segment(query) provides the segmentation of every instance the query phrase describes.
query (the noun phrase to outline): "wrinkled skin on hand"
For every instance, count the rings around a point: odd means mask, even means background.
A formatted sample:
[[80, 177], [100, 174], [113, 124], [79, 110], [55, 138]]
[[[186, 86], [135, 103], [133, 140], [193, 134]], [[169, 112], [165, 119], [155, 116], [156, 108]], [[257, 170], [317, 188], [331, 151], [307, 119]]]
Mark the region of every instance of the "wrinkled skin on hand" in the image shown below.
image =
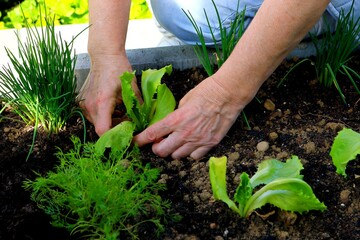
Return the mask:
[[[78, 95], [77, 100], [85, 116], [95, 127], [96, 133], [100, 136], [112, 127], [121, 121], [125, 113], [121, 113], [115, 110], [116, 105], [121, 103], [121, 84], [120, 77], [124, 71], [132, 71], [131, 66], [126, 56], [118, 55], [106, 55], [108, 56], [91, 57], [91, 68], [88, 76]], [[140, 93], [135, 80], [132, 85], [140, 99]]]
[[165, 157], [170, 155], [174, 159], [178, 159], [189, 156], [195, 159], [201, 159], [207, 152], [221, 141], [235, 121], [239, 115], [244, 106], [236, 103], [230, 99], [229, 94], [213, 77], [209, 77], [202, 82], [188, 93], [184, 97], [180, 102], [178, 109], [162, 120], [152, 125], [136, 136], [135, 135], [134, 140], [140, 147], [149, 143], [153, 143], [152, 149], [155, 154], [161, 157]]

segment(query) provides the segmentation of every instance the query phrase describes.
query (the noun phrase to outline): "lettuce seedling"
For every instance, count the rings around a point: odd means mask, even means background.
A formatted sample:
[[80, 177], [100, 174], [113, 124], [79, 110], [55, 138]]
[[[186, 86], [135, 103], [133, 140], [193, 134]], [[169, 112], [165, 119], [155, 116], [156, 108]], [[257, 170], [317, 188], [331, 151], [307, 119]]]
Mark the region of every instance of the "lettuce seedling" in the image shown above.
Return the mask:
[[357, 155], [360, 154], [360, 133], [354, 131], [351, 129], [345, 128], [341, 130], [335, 138], [333, 144], [331, 148], [330, 155], [334, 164], [336, 168], [336, 172], [346, 177], [347, 176], [346, 172], [346, 167], [349, 161], [355, 160]]
[[[269, 203], [286, 211], [295, 211], [301, 213], [311, 210], [325, 210], [326, 206], [317, 199], [309, 185], [302, 179], [304, 177], [300, 173], [303, 167], [297, 156], [293, 156], [284, 163], [276, 159], [266, 160], [259, 164], [258, 169], [254, 176], [250, 179], [248, 174], [244, 172], [240, 176], [241, 181], [235, 192], [234, 201], [228, 196], [226, 186], [226, 165], [227, 159], [225, 156], [219, 158], [211, 157], [209, 171], [213, 194], [215, 199], [225, 202], [228, 206], [242, 217], [249, 217], [254, 210], [263, 206]], [[265, 185], [253, 194], [255, 187], [264, 184]]]
[[99, 138], [95, 144], [95, 151], [99, 156], [103, 155], [107, 148], [111, 148], [111, 153], [113, 154], [117, 154], [117, 155], [126, 153], [129, 147], [129, 142], [131, 142], [135, 128], [135, 124], [132, 122], [128, 121], [124, 121], [119, 124], [106, 132]]
[[149, 69], [142, 72], [141, 81], [141, 90], [144, 102], [142, 104], [136, 96], [131, 84], [135, 77], [135, 71], [131, 72], [126, 72], [120, 77], [122, 85], [122, 94], [124, 105], [125, 105], [128, 117], [135, 123], [135, 130], [140, 131], [144, 129], [148, 126], [160, 120], [170, 113], [174, 111], [176, 104], [175, 99], [170, 89], [165, 84], [161, 84], [161, 79], [166, 72], [169, 76], [172, 71], [172, 66], [168, 65], [158, 70]]

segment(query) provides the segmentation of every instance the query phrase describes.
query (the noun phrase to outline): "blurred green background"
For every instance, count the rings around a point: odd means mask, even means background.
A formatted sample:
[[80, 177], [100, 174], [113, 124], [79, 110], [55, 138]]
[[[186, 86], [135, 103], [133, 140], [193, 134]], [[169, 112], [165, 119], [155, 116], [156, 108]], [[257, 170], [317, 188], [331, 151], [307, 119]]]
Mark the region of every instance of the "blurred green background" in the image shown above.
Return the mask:
[[[59, 25], [88, 23], [88, 0], [0, 0], [0, 29], [19, 28], [24, 27], [26, 22], [33, 24], [40, 25], [41, 21], [40, 17], [39, 8], [39, 4], [46, 4], [47, 12], [51, 16], [55, 16], [55, 24]], [[132, 0], [132, 3], [130, 15], [130, 19], [138, 19], [151, 18], [151, 14], [145, 0]]]

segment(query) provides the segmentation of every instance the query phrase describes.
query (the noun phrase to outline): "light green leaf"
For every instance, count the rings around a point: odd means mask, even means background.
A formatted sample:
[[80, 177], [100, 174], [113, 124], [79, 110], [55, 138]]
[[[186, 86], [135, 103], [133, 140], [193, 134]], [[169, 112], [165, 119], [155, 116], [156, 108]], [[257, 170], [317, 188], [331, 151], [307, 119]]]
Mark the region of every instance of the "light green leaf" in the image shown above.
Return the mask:
[[153, 100], [154, 96], [157, 91], [158, 86], [160, 86], [162, 77], [163, 77], [165, 73], [170, 74], [171, 74], [172, 70], [172, 66], [168, 65], [160, 69], [149, 69], [142, 72], [141, 83], [141, 87], [143, 96], [144, 104], [143, 110], [145, 115], [149, 116], [152, 108]]
[[241, 181], [236, 191], [234, 198], [235, 201], [239, 203], [240, 216], [245, 217], [244, 209], [248, 200], [252, 195], [253, 188], [252, 187], [250, 183], [250, 179], [248, 174], [244, 172], [240, 175], [240, 179]]
[[133, 123], [129, 121], [124, 121], [106, 132], [99, 138], [95, 144], [95, 152], [99, 155], [103, 155], [105, 151], [107, 148], [111, 148], [112, 152], [117, 152], [124, 153], [130, 145], [131, 144], [135, 127], [134, 123]]
[[228, 206], [230, 208], [236, 212], [240, 214], [240, 212], [236, 205], [229, 197], [227, 193], [226, 184], [226, 168], [227, 158], [228, 157], [224, 156], [219, 158], [213, 157], [211, 157], [209, 161], [209, 170], [210, 180], [214, 197], [216, 200], [220, 200], [226, 203]]
[[261, 184], [266, 184], [276, 179], [281, 178], [298, 178], [302, 179], [303, 175], [300, 175], [300, 171], [304, 168], [301, 163], [297, 156], [292, 156], [292, 158], [287, 160], [286, 163], [280, 161], [275, 159], [266, 160], [262, 162], [258, 165], [258, 169], [256, 173], [250, 180], [251, 186], [254, 188]]
[[175, 98], [174, 97], [171, 91], [165, 84], [162, 84], [158, 87], [157, 92], [157, 97], [156, 104], [153, 116], [149, 119], [151, 119], [149, 125], [151, 125], [156, 122], [159, 121], [165, 117], [170, 113], [174, 111], [176, 104]]
[[336, 172], [346, 177], [346, 167], [349, 161], [354, 160], [359, 153], [360, 155], [360, 134], [351, 129], [345, 128], [339, 132], [335, 139], [330, 152], [330, 155], [332, 158], [333, 163], [336, 167]]
[[301, 179], [297, 178], [285, 178], [276, 180], [269, 183], [262, 188], [258, 191], [249, 199], [244, 211], [248, 217], [254, 210], [263, 206], [269, 203], [283, 210], [288, 211], [293, 211], [301, 213], [311, 210], [320, 210], [322, 211], [326, 209], [326, 206], [316, 198], [311, 188], [306, 182]]
[[132, 89], [131, 82], [134, 80], [135, 76], [135, 71], [131, 72], [124, 72], [120, 77], [122, 85], [122, 99], [124, 104], [126, 108], [127, 114], [131, 120], [135, 123], [136, 127], [136, 130], [141, 130], [145, 128], [148, 123], [144, 114], [141, 110], [141, 106], [139, 101], [135, 94], [134, 90]]

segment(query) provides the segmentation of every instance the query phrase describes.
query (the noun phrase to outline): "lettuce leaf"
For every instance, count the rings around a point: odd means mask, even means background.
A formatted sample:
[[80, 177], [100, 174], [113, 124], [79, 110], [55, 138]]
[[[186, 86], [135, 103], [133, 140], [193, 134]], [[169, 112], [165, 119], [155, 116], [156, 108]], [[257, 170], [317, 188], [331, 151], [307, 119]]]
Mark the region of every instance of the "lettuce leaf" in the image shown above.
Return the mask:
[[330, 152], [330, 156], [332, 157], [332, 161], [336, 168], [336, 172], [346, 177], [347, 176], [346, 172], [346, 167], [349, 161], [355, 160], [357, 155], [360, 154], [360, 134], [351, 129], [345, 128], [341, 130], [335, 138]]
[[219, 158], [213, 157], [211, 157], [209, 161], [209, 173], [211, 185], [212, 187], [213, 195], [216, 200], [220, 200], [226, 203], [230, 209], [234, 210], [236, 212], [241, 215], [241, 214], [235, 203], [230, 199], [227, 193], [226, 184], [226, 168], [227, 158], [224, 156]]
[[128, 148], [131, 144], [135, 127], [134, 123], [133, 123], [129, 121], [124, 121], [106, 132], [99, 138], [95, 144], [95, 153], [102, 156], [107, 148], [111, 148], [111, 152], [115, 154], [121, 154], [125, 153]]
[[304, 177], [300, 173], [303, 167], [300, 161], [297, 156], [292, 156], [292, 158], [287, 160], [286, 163], [284, 163], [278, 160], [274, 159], [265, 160], [258, 165], [258, 169], [255, 175], [251, 179], [251, 184], [253, 188], [261, 184], [266, 184], [276, 179], [281, 178], [298, 178], [302, 179]]
[[176, 104], [175, 98], [170, 90], [165, 84], [161, 84], [161, 80], [165, 73], [170, 75], [172, 71], [172, 66], [168, 65], [158, 70], [154, 69], [149, 69], [142, 72], [141, 81], [141, 89], [144, 102], [141, 105], [131, 86], [131, 83], [135, 77], [135, 71], [131, 73], [126, 72], [120, 77], [122, 85], [122, 95], [124, 104], [126, 108], [127, 114], [132, 121], [136, 124], [136, 131], [140, 131], [144, 129], [148, 126], [160, 120], [173, 111], [174, 111]]
[[281, 178], [271, 182], [267, 184], [253, 195], [248, 201], [244, 209], [246, 216], [249, 216], [254, 210], [263, 206], [269, 203], [286, 211], [295, 211], [301, 213], [305, 211], [314, 210], [320, 210], [322, 211], [326, 209], [326, 206], [317, 199], [313, 192], [311, 188], [306, 182], [301, 179], [297, 178]]

